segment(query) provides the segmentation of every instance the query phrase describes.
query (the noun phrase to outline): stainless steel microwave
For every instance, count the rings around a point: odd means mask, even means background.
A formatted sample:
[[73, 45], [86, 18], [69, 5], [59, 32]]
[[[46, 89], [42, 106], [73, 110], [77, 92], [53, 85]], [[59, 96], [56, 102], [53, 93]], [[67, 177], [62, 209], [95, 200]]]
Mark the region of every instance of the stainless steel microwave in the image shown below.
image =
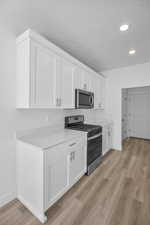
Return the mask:
[[89, 109], [94, 107], [94, 94], [93, 92], [89, 92], [84, 90], [79, 89], [75, 89], [75, 108], [80, 109]]

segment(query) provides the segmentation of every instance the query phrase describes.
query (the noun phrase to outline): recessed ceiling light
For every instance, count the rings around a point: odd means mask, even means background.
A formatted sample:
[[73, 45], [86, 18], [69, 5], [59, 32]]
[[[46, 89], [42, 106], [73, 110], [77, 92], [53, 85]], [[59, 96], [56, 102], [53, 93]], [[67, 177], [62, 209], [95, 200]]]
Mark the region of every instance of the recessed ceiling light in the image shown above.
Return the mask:
[[137, 51], [133, 49], [129, 51], [129, 53], [130, 55], [134, 55], [136, 52]]
[[125, 24], [124, 24], [120, 26], [120, 31], [127, 31], [129, 29], [129, 25]]

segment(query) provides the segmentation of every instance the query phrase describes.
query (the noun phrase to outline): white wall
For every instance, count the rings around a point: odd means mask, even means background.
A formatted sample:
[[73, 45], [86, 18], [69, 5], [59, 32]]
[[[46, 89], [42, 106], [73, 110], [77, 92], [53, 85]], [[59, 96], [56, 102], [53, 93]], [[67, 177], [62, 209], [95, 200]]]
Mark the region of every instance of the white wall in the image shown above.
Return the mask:
[[[83, 113], [89, 121], [94, 120], [96, 114], [100, 115], [99, 111], [89, 110], [40, 110], [19, 110], [21, 111], [15, 109], [16, 95], [16, 60], [15, 55], [16, 51], [15, 36], [10, 32], [3, 30], [0, 36], [0, 206], [15, 197], [16, 191], [16, 182], [15, 151], [15, 134], [16, 130], [21, 130], [33, 128], [50, 125], [53, 126], [57, 125], [63, 127], [64, 125], [64, 116], [67, 115], [78, 114]], [[47, 115], [49, 120], [47, 122]]]
[[150, 84], [150, 63], [146, 63], [144, 64], [140, 64], [133, 66], [117, 69], [112, 70], [103, 72], [108, 78], [107, 79], [107, 97], [106, 95], [107, 101], [106, 108], [111, 118], [113, 119], [114, 123], [114, 130], [113, 147], [116, 149], [120, 150], [122, 149], [121, 142], [121, 89], [124, 88], [136, 87], [145, 86], [149, 86]]

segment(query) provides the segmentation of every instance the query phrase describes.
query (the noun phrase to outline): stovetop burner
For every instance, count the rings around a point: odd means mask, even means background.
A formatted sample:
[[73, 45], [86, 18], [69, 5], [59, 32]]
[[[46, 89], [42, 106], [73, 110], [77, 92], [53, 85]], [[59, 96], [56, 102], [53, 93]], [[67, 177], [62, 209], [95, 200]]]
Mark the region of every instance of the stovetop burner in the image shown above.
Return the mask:
[[78, 115], [80, 116], [75, 116], [65, 117], [65, 128], [76, 130], [87, 132], [88, 132], [88, 137], [89, 137], [99, 132], [102, 132], [102, 127], [97, 125], [87, 124], [84, 123], [84, 116], [82, 115]]

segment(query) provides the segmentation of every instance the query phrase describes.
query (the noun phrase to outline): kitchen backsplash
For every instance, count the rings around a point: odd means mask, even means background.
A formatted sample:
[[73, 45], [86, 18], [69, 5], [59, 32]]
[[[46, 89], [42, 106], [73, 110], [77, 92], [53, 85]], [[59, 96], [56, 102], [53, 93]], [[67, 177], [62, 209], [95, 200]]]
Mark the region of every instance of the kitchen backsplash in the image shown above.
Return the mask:
[[91, 109], [87, 110], [69, 110], [71, 109], [65, 110], [55, 109], [53, 109], [49, 110], [17, 110], [17, 114], [18, 126], [16, 129], [16, 131], [17, 135], [21, 136], [29, 130], [46, 126], [49, 126], [53, 128], [56, 127], [64, 128], [64, 117], [67, 116], [74, 115], [78, 115], [83, 114], [85, 117], [85, 121], [89, 123], [95, 122], [100, 120], [104, 118], [104, 112], [100, 110], [95, 110]]

